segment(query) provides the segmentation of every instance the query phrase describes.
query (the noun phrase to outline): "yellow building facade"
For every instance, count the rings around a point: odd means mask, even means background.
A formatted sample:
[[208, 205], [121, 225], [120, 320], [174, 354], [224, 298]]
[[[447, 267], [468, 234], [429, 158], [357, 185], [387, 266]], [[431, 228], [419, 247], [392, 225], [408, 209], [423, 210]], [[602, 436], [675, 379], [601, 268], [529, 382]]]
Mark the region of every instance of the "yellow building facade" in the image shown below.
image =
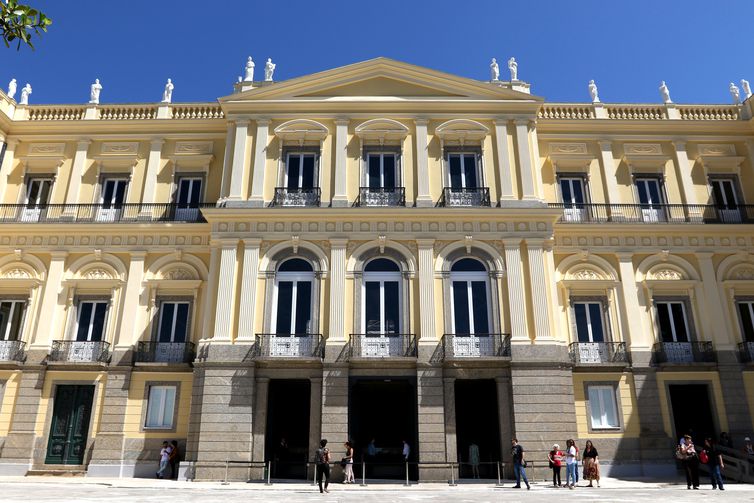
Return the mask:
[[[238, 82], [234, 93], [213, 103], [113, 105], [22, 105], [0, 92], [0, 133], [4, 145], [0, 167], [0, 475], [53, 470], [86, 471], [88, 476], [153, 476], [162, 440], [179, 441], [182, 478], [223, 479], [227, 461], [272, 462], [273, 477], [304, 478], [319, 438], [327, 438], [335, 453], [350, 438], [371, 477], [402, 477], [402, 440], [410, 445], [411, 476], [425, 481], [447, 477], [446, 462], [468, 462], [471, 444], [477, 444], [482, 462], [510, 461], [510, 439], [516, 436], [538, 468], [554, 442], [594, 440], [605, 471], [617, 476], [673, 470], [673, 439], [690, 430], [698, 437], [728, 431], [738, 443], [754, 429], [754, 205], [754, 101], [733, 105], [550, 103], [530, 93], [528, 83], [471, 80], [383, 58], [279, 82]], [[231, 478], [258, 476], [262, 465], [237, 463], [228, 470]]]

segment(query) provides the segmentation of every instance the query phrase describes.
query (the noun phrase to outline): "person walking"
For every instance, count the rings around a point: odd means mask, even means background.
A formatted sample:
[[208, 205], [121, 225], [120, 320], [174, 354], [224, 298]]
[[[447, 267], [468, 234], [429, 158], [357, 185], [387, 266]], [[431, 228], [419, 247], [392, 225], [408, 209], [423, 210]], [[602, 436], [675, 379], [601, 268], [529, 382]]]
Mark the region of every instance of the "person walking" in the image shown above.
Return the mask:
[[480, 478], [479, 468], [480, 460], [480, 456], [479, 449], [478, 445], [473, 442], [469, 446], [469, 464], [471, 465], [473, 478], [478, 479]]
[[683, 444], [678, 445], [678, 449], [682, 457], [681, 461], [685, 472], [687, 484], [687, 489], [699, 489], [699, 461], [696, 449], [691, 436], [687, 433], [683, 438]]
[[552, 469], [553, 473], [553, 486], [558, 487], [562, 487], [561, 476], [561, 472], [563, 453], [559, 449], [559, 444], [554, 444], [551, 451], [548, 453], [549, 465]]
[[410, 453], [410, 446], [406, 440], [402, 440], [402, 454], [404, 461], [404, 462], [408, 462], [409, 457]]
[[593, 487], [593, 482], [597, 481], [597, 487], [601, 487], [599, 483], [600, 479], [598, 453], [591, 440], [587, 440], [583, 454], [583, 471], [584, 479], [589, 481], [588, 487]]
[[530, 485], [527, 478], [525, 469], [526, 465], [524, 450], [522, 446], [518, 444], [516, 437], [511, 439], [512, 447], [511, 451], [513, 463], [514, 472], [516, 480], [516, 485], [512, 488], [521, 488], [521, 479], [526, 484], [527, 490], [530, 490]]
[[169, 466], [169, 461], [170, 457], [171, 449], [167, 441], [164, 441], [160, 450], [159, 465], [158, 471], [156, 473], [157, 479], [164, 479], [166, 475], [167, 470]]
[[347, 484], [354, 483], [353, 462], [354, 450], [351, 442], [347, 441], [344, 445], [346, 449], [346, 454], [342, 461], [345, 463], [344, 469], [345, 473], [345, 478], [343, 483]]
[[171, 472], [171, 478], [177, 481], [178, 477], [179, 449], [177, 441], [173, 440], [171, 442], [171, 451], [169, 457], [169, 461]]
[[719, 488], [720, 490], [724, 490], [722, 474], [721, 471], [724, 467], [724, 463], [721, 450], [718, 448], [718, 444], [713, 438], [707, 438], [705, 441], [705, 451], [708, 457], [707, 464], [709, 468], [712, 487], [713, 490]]
[[315, 462], [316, 478], [320, 493], [329, 493], [328, 486], [329, 486], [330, 470], [330, 450], [326, 447], [328, 442], [326, 438], [320, 441], [320, 448], [315, 451]]
[[572, 439], [568, 439], [566, 445], [566, 485], [569, 489], [573, 489], [575, 486], [575, 475], [577, 468], [577, 453], [574, 440]]

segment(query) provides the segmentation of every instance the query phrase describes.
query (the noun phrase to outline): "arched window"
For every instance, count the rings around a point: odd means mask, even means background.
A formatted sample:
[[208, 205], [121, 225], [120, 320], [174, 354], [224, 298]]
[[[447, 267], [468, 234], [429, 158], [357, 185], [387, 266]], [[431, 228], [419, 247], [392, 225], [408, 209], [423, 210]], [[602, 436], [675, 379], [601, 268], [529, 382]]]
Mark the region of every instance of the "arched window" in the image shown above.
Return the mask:
[[491, 312], [489, 288], [489, 277], [488, 272], [483, 263], [475, 259], [464, 258], [457, 261], [452, 265], [450, 274], [451, 286], [452, 327], [454, 335], [485, 335], [491, 333]]
[[365, 334], [396, 334], [401, 333], [402, 326], [401, 315], [401, 285], [402, 277], [399, 266], [394, 261], [384, 258], [376, 258], [367, 263], [364, 269], [362, 288], [363, 288], [363, 328]]
[[273, 309], [272, 332], [278, 335], [303, 335], [312, 333], [312, 298], [315, 275], [311, 264], [304, 259], [294, 258], [285, 261], [279, 266], [275, 278], [275, 288]]

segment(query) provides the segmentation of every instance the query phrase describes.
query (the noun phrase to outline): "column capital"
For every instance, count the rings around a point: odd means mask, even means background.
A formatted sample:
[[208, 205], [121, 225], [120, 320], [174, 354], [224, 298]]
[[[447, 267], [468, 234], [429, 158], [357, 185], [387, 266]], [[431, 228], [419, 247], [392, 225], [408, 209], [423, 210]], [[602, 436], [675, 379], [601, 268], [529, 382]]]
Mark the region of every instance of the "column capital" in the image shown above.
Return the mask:
[[502, 241], [506, 249], [507, 248], [520, 248], [523, 238], [517, 237], [505, 237], [500, 241]]
[[416, 126], [425, 126], [428, 124], [429, 120], [426, 118], [420, 117], [418, 117], [414, 119], [414, 122]]
[[540, 249], [545, 247], [545, 242], [547, 241], [543, 238], [526, 238], [525, 240], [528, 248]]
[[242, 127], [246, 127], [250, 124], [250, 120], [247, 118], [239, 118], [241, 119], [236, 119], [234, 122], [236, 126], [237, 127], [241, 126]]
[[161, 149], [165, 142], [165, 138], [153, 138], [150, 142], [151, 151], [152, 150], [161, 150]]
[[257, 248], [261, 246], [262, 239], [260, 238], [242, 238], [241, 240], [246, 248], [251, 247], [257, 247]]
[[435, 239], [429, 238], [417, 238], [416, 241], [418, 247], [421, 248], [433, 248], [435, 241]]
[[531, 119], [522, 117], [516, 117], [512, 119], [514, 124], [517, 126], [528, 126], [531, 121]]
[[507, 116], [500, 116], [493, 119], [493, 123], [498, 126], [507, 126], [510, 121], [511, 121], [511, 117]]
[[682, 140], [674, 140], [671, 142], [676, 152], [680, 151], [684, 151], [686, 150], [687, 142]]
[[19, 142], [20, 141], [16, 138], [10, 138], [6, 137], [5, 140], [6, 146], [7, 144], [6, 150], [9, 149], [15, 149]]
[[618, 251], [616, 252], [615, 253], [616, 257], [622, 262], [631, 262], [632, 264], [633, 260], [634, 252], [632, 251]]
[[68, 257], [68, 252], [63, 250], [56, 250], [50, 252], [51, 258], [54, 260], [63, 260]]
[[77, 141], [77, 150], [83, 150], [88, 149], [92, 141], [88, 138], [82, 138]]
[[257, 384], [268, 384], [270, 380], [270, 378], [268, 377], [255, 377], [256, 383]]
[[330, 238], [329, 242], [332, 248], [344, 248], [346, 247], [348, 242], [348, 238]]
[[712, 252], [696, 252], [695, 254], [699, 259], [706, 260], [711, 260], [712, 256], [716, 253]]
[[610, 140], [602, 139], [597, 141], [602, 151], [610, 151], [611, 154], [612, 152], [612, 148], [613, 142]]
[[225, 249], [236, 248], [238, 244], [239, 240], [236, 238], [220, 238], [211, 240], [211, 246]]
[[335, 122], [336, 126], [346, 126], [350, 123], [350, 119], [348, 118], [343, 117], [340, 117], [336, 118], [334, 122]]
[[143, 261], [148, 253], [147, 251], [143, 250], [135, 250], [130, 252], [129, 251], [131, 260], [139, 260]]

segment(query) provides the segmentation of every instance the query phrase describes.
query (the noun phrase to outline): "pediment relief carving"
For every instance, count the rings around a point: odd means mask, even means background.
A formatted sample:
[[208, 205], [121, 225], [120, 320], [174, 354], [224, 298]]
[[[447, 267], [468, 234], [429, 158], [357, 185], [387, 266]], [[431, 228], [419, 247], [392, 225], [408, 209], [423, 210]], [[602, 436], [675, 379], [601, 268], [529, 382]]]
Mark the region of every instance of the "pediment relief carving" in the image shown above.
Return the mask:
[[652, 271], [649, 276], [649, 279], [665, 281], [666, 280], [683, 280], [684, 278], [682, 273], [673, 269], [664, 268]]
[[740, 280], [754, 280], [754, 268], [747, 266], [736, 269], [732, 275], [733, 279]]
[[24, 269], [20, 268], [14, 268], [4, 272], [2, 275], [3, 278], [8, 279], [30, 279], [34, 276], [28, 271]]
[[603, 280], [607, 279], [603, 274], [593, 269], [589, 268], [582, 268], [577, 270], [570, 272], [566, 275], [566, 280], [590, 281], [599, 280]]
[[107, 270], [103, 268], [93, 268], [83, 273], [81, 277], [84, 279], [93, 280], [109, 280], [114, 279], [111, 273]]
[[169, 270], [162, 274], [162, 278], [168, 280], [181, 280], [179, 281], [188, 280], [192, 280], [196, 279], [195, 274], [186, 268], [178, 267]]

